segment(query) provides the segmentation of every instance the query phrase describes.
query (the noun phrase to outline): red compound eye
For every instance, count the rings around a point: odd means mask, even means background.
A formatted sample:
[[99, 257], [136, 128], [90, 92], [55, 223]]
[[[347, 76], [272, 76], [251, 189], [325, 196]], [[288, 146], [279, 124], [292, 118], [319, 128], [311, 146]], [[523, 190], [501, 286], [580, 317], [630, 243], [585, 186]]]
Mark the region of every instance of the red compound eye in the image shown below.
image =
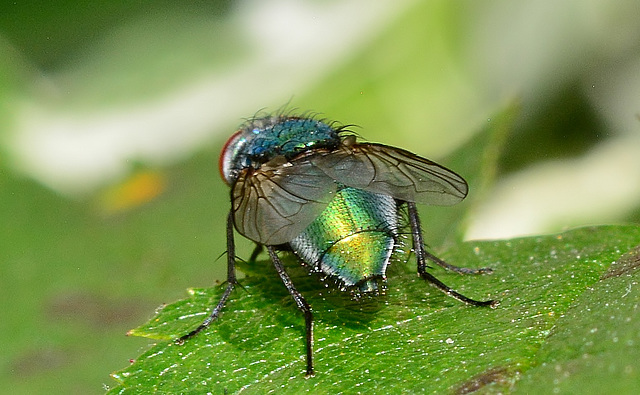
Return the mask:
[[242, 138], [242, 134], [243, 130], [239, 130], [231, 136], [227, 141], [223, 147], [219, 159], [219, 171], [222, 178], [228, 185], [230, 184], [229, 175], [230, 169], [232, 165], [233, 158], [237, 143], [240, 138]]

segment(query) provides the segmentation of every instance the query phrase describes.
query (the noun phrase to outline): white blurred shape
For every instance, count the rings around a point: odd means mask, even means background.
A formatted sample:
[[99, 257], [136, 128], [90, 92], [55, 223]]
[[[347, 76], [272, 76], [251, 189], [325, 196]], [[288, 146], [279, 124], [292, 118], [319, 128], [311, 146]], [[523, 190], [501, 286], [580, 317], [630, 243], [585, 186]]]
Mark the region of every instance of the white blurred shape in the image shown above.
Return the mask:
[[640, 136], [614, 139], [597, 147], [587, 155], [578, 159], [557, 161], [540, 164], [514, 174], [500, 182], [491, 195], [477, 212], [466, 235], [467, 239], [495, 239], [557, 231], [559, 227], [581, 225], [587, 223], [601, 223], [636, 208], [640, 194]]
[[[327, 2], [300, 2], [292, 0], [248, 1], [238, 9], [237, 21], [249, 41], [251, 58], [230, 66], [222, 71], [154, 100], [117, 107], [74, 110], [73, 106], [60, 105], [59, 101], [82, 102], [63, 86], [58, 87], [60, 99], [53, 102], [34, 97], [28, 98], [16, 113], [16, 129], [7, 142], [16, 160], [16, 167], [53, 189], [66, 194], [83, 194], [125, 175], [132, 160], [148, 163], [170, 162], [190, 153], [217, 133], [232, 134], [227, 125], [238, 123], [241, 119], [268, 105], [282, 106], [297, 93], [301, 93], [363, 42], [369, 40], [405, 8], [409, 1], [389, 3], [358, 0]], [[42, 84], [57, 86], [55, 78]], [[66, 74], [62, 80], [72, 79], [73, 75]]]

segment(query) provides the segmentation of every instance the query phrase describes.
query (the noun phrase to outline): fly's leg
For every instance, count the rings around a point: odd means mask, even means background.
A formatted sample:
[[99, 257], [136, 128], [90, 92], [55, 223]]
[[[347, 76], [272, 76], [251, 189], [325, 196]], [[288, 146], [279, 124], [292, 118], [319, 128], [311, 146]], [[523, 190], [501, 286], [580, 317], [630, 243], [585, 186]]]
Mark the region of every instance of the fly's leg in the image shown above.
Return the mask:
[[285, 286], [294, 300], [299, 310], [303, 312], [305, 318], [306, 330], [306, 360], [307, 364], [306, 375], [311, 377], [314, 373], [313, 366], [313, 315], [310, 306], [301, 294], [294, 286], [289, 276], [286, 272], [283, 263], [279, 258], [273, 246], [266, 246], [268, 252], [277, 272]]
[[228, 263], [227, 272], [227, 286], [221, 298], [218, 303], [207, 318], [195, 329], [179, 338], [176, 342], [181, 345], [184, 341], [194, 336], [209, 326], [214, 321], [217, 319], [232, 291], [238, 283], [236, 278], [235, 265], [235, 250], [232, 212], [230, 212], [227, 219], [227, 259]]
[[469, 268], [456, 266], [448, 263], [427, 251], [427, 250], [423, 248], [424, 253], [426, 258], [432, 261], [447, 270], [462, 274], [491, 274], [494, 270], [490, 268]]
[[465, 303], [476, 306], [489, 306], [494, 307], [498, 305], [499, 301], [495, 300], [479, 301], [469, 298], [457, 292], [426, 271], [427, 267], [426, 260], [429, 259], [446, 269], [452, 270], [464, 274], [469, 273], [473, 274], [482, 273], [490, 273], [492, 269], [470, 269], [457, 267], [449, 264], [427, 252], [424, 246], [420, 221], [415, 203], [411, 202], [407, 202], [408, 212], [413, 240], [413, 246], [415, 251], [417, 262], [417, 270], [420, 277], [431, 283], [446, 294], [455, 298]]
[[248, 262], [253, 263], [255, 262], [258, 256], [263, 250], [263, 245], [259, 244], [256, 244], [256, 246], [253, 251], [250, 257]]

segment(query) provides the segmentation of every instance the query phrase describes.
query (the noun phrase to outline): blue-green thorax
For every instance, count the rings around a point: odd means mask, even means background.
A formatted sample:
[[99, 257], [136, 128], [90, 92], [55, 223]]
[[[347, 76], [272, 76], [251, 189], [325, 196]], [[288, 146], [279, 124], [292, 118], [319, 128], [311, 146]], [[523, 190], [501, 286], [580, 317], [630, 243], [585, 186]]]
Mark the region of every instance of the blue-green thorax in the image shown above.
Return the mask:
[[265, 118], [259, 118], [251, 121], [230, 138], [223, 149], [219, 164], [221, 173], [226, 182], [230, 185], [236, 180], [241, 170], [249, 167], [257, 169], [263, 164], [278, 156], [282, 156], [287, 159], [306, 151], [324, 148], [336, 148], [340, 142], [339, 131], [321, 121], [308, 118], [274, 116]]

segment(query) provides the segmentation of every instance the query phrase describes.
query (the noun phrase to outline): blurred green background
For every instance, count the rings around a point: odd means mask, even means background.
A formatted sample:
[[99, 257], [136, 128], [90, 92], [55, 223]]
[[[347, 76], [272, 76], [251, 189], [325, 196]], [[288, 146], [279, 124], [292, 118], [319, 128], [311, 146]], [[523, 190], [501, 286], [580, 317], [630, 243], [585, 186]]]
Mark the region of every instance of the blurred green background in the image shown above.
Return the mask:
[[[108, 376], [148, 347], [146, 339], [124, 337], [125, 332], [147, 320], [159, 305], [183, 297], [186, 287], [203, 287], [225, 278], [224, 260], [216, 260], [225, 249], [223, 229], [229, 195], [216, 170], [219, 148], [243, 120], [261, 110], [297, 109], [358, 126], [355, 130], [366, 139], [405, 148], [435, 160], [444, 158], [492, 123], [492, 116], [517, 102], [519, 113], [499, 162], [498, 182], [476, 200], [467, 238], [500, 238], [557, 231], [573, 226], [640, 221], [640, 4], [636, 1], [575, 0], [562, 2], [456, 1], [270, 1], [106, 2], [87, 4], [71, 0], [49, 4], [16, 1], [0, 4], [0, 295], [2, 302], [0, 387], [11, 393], [100, 393], [116, 383]], [[242, 240], [237, 255], [247, 258], [252, 245]], [[438, 235], [427, 235], [431, 245], [439, 246]]]

